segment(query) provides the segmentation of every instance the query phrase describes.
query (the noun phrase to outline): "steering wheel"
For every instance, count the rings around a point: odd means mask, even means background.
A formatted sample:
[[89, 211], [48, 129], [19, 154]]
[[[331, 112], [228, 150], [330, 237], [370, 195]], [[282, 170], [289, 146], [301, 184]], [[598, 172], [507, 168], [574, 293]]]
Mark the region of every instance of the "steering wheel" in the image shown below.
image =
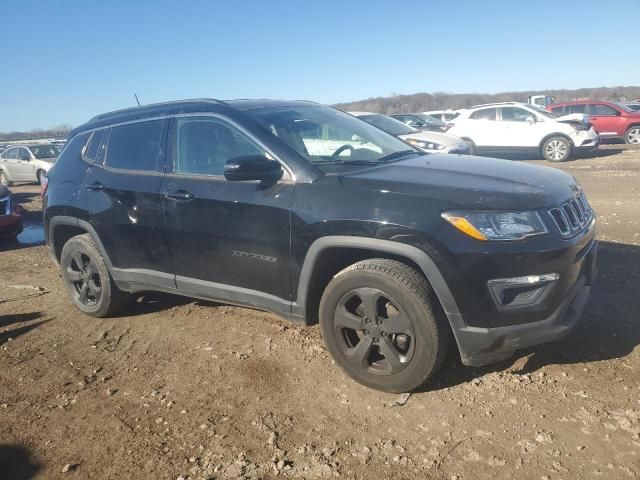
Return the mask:
[[334, 151], [332, 155], [330, 156], [335, 157], [339, 155], [344, 151], [348, 149], [349, 150], [352, 152], [353, 152], [354, 148], [351, 144], [344, 144]]

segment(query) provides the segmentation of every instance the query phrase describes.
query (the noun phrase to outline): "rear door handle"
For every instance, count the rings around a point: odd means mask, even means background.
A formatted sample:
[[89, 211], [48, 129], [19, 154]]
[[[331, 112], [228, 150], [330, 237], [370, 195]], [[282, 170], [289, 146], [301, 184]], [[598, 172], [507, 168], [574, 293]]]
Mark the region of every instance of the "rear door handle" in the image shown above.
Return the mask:
[[86, 189], [94, 191], [104, 191], [105, 189], [104, 185], [99, 182], [95, 182], [93, 183], [85, 186]]
[[165, 197], [176, 200], [187, 201], [185, 200], [190, 200], [194, 198], [193, 194], [184, 190], [170, 190], [165, 193]]

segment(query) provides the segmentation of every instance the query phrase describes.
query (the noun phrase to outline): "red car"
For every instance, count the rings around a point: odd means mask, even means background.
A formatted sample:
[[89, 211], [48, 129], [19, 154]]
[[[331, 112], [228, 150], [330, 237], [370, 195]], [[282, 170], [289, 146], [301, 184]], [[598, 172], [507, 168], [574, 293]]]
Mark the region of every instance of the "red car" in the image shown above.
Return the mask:
[[4, 186], [0, 184], [0, 239], [14, 239], [23, 229], [22, 218], [23, 210], [21, 206], [13, 203], [10, 191]]
[[623, 139], [628, 144], [640, 144], [640, 112], [634, 111], [623, 105], [617, 103], [605, 101], [599, 101], [585, 100], [583, 101], [576, 101], [559, 103], [555, 103], [547, 107], [547, 110], [558, 115], [565, 115], [575, 113], [588, 114], [591, 123], [598, 134], [604, 139], [612, 138]]

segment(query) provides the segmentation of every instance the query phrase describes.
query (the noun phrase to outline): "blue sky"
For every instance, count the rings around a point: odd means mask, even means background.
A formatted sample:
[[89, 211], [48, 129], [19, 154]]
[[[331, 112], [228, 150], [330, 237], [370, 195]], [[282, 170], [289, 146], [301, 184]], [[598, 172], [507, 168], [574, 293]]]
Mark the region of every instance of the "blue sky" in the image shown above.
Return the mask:
[[195, 97], [308, 99], [329, 103], [402, 93], [433, 91], [472, 92], [627, 85], [640, 85], [640, 59], [637, 55], [640, 9], [640, 0], [482, 1], [467, 0], [411, 1], [286, 1], [229, 0], [213, 1], [60, 1], [0, 0], [0, 131], [44, 128], [63, 123], [77, 125], [97, 113], [133, 105], [135, 91], [144, 103]]

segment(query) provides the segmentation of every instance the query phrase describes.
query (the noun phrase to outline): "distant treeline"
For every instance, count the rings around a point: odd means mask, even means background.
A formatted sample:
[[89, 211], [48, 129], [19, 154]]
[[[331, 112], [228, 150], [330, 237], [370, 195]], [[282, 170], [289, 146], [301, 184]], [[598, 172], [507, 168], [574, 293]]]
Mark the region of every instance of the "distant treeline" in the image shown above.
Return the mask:
[[507, 92], [492, 94], [473, 93], [469, 94], [458, 94], [442, 92], [408, 94], [410, 95], [394, 95], [387, 97], [379, 97], [333, 105], [341, 110], [362, 111], [368, 111], [387, 114], [410, 112], [418, 112], [434, 110], [467, 108], [474, 105], [497, 102], [517, 101], [526, 102], [529, 95], [549, 95], [555, 97], [557, 102], [584, 99], [613, 100], [611, 101], [630, 100], [640, 98], [640, 86], [621, 86], [619, 87], [607, 87], [534, 91]]
[[37, 139], [48, 138], [66, 138], [72, 127], [67, 123], [47, 129], [34, 129], [28, 132], [20, 131], [15, 131], [6, 133], [0, 132], [0, 142]]

